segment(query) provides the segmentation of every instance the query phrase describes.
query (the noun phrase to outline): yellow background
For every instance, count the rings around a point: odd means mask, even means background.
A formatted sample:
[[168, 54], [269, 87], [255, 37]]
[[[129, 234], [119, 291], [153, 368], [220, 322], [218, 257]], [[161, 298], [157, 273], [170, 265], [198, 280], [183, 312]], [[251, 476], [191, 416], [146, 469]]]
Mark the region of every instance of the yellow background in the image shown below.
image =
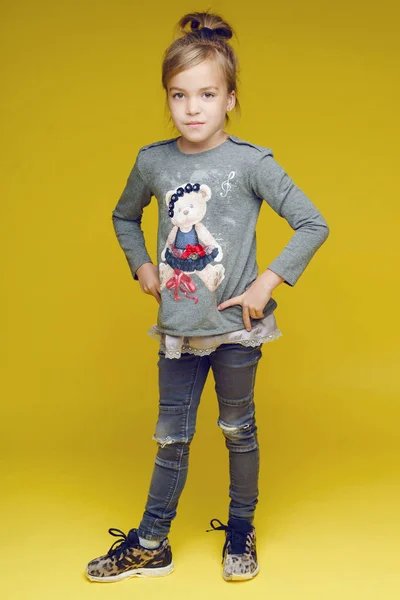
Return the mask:
[[[228, 502], [228, 459], [221, 431], [216, 427], [217, 407], [211, 375], [202, 398], [188, 479], [170, 536], [176, 567], [174, 575], [158, 580], [134, 579], [104, 586], [88, 582], [83, 575], [84, 564], [110, 547], [109, 526], [127, 530], [138, 525], [145, 502], [156, 449], [152, 436], [157, 414], [157, 342], [145, 334], [156, 319], [157, 304], [134, 282], [112, 228], [111, 215], [141, 145], [175, 136], [165, 115], [160, 69], [163, 50], [172, 41], [174, 25], [185, 12], [207, 9], [199, 3], [73, 0], [65, 2], [2, 2], [1, 15], [2, 95], [2, 257], [3, 307], [2, 408], [1, 595], [3, 599], [140, 598], [240, 598], [246, 593], [275, 600], [398, 599], [400, 591], [399, 534], [399, 262], [398, 2], [378, 2], [259, 2], [219, 1], [210, 6], [237, 28], [241, 75], [242, 119], [232, 118], [231, 133], [273, 149], [276, 159], [319, 208], [331, 227], [331, 235], [293, 289], [283, 284], [274, 293], [279, 305], [275, 315], [284, 337], [265, 346], [255, 391], [261, 451], [260, 498], [256, 520], [261, 574], [246, 584], [227, 584], [220, 575], [223, 533], [205, 534], [212, 517], [226, 521]], [[264, 205], [258, 227], [258, 263], [264, 270], [293, 234], [289, 226]], [[157, 213], [154, 200], [145, 213], [144, 224], [149, 251], [155, 259]]]

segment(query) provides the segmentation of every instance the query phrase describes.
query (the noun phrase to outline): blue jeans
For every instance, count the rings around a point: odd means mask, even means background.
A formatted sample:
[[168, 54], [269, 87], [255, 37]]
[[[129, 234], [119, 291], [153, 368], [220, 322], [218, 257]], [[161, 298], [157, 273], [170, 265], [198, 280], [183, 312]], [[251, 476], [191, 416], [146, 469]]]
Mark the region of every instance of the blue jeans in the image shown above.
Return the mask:
[[221, 344], [210, 355], [198, 356], [184, 352], [179, 359], [168, 359], [160, 350], [158, 363], [159, 373], [159, 411], [154, 438], [159, 444], [145, 510], [137, 532], [141, 537], [151, 540], [161, 540], [167, 536], [176, 513], [178, 502], [187, 478], [190, 444], [195, 432], [196, 418], [201, 395], [210, 367], [212, 368], [219, 407], [219, 417], [217, 422], [225, 438], [225, 444], [229, 452], [230, 478], [230, 494], [229, 517], [244, 519], [253, 524], [255, 508], [258, 500], [259, 450], [255, 420], [254, 385], [258, 362], [262, 355], [261, 347], [247, 347], [237, 343]]

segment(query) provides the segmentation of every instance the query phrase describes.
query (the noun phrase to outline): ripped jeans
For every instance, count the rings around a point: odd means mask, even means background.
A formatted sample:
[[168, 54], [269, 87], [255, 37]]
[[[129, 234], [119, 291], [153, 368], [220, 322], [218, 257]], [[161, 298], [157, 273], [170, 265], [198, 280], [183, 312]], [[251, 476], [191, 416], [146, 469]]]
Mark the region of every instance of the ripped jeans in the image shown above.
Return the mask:
[[230, 485], [229, 517], [244, 519], [252, 523], [258, 498], [259, 452], [255, 419], [254, 386], [257, 366], [262, 354], [261, 347], [244, 346], [238, 343], [220, 344], [210, 355], [201, 356], [185, 353], [178, 359], [169, 359], [159, 350], [159, 411], [154, 438], [159, 444], [145, 510], [137, 532], [141, 537], [151, 540], [162, 540], [168, 535], [172, 521], [176, 515], [178, 502], [187, 478], [190, 444], [195, 432], [196, 418], [201, 395], [210, 367], [212, 368], [219, 407], [219, 417], [217, 423], [222, 431], [229, 454]]

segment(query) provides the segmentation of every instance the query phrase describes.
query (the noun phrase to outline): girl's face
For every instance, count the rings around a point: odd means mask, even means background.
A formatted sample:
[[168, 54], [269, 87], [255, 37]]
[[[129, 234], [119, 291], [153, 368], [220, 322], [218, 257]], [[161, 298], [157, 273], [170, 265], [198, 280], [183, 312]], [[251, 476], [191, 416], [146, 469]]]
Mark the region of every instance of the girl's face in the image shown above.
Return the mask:
[[235, 103], [235, 91], [228, 93], [227, 86], [222, 72], [215, 60], [208, 60], [189, 68], [171, 78], [168, 84], [168, 103], [173, 123], [182, 136], [181, 149], [193, 152], [199, 152], [217, 146], [227, 137], [223, 130], [226, 112], [233, 110]]

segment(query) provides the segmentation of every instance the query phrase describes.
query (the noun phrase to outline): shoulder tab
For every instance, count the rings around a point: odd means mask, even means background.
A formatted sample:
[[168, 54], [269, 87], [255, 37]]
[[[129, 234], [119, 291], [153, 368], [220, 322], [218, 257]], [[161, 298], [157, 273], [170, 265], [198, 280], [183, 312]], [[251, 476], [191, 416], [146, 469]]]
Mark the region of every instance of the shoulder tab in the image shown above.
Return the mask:
[[169, 144], [174, 142], [177, 138], [170, 138], [172, 139], [164, 140], [163, 140], [146, 145], [141, 148], [140, 151], [142, 151], [146, 150], [150, 148], [157, 147]]
[[231, 134], [230, 138], [233, 142], [239, 145], [247, 146], [255, 149], [264, 154], [270, 155], [273, 156], [273, 151], [269, 148], [258, 145], [241, 139]]

